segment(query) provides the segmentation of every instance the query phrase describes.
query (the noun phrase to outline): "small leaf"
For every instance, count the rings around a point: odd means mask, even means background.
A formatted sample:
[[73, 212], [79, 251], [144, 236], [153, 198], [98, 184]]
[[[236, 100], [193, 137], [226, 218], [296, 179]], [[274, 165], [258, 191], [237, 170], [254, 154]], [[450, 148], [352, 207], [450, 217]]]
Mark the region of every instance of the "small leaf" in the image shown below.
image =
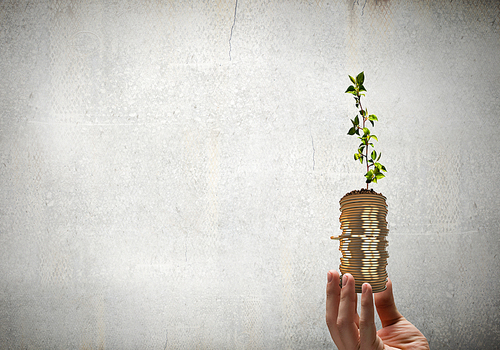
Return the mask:
[[349, 77], [353, 84], [356, 84], [356, 80], [351, 76], [349, 74]]
[[364, 72], [362, 72], [357, 75], [356, 80], [357, 85], [361, 86], [364, 82], [365, 77], [364, 76]]
[[346, 93], [354, 93], [355, 91], [355, 87], [352, 85], [350, 85], [345, 92]]
[[374, 149], [371, 154], [371, 159], [374, 160], [376, 159], [377, 155], [376, 151]]
[[360, 83], [359, 90], [360, 92], [365, 91], [367, 91], [363, 85], [361, 84]]
[[378, 157], [376, 161], [378, 162], [381, 157], [381, 152], [378, 156]]
[[370, 138], [372, 138], [376, 140], [377, 142], [378, 140], [378, 138], [374, 135], [370, 135]]
[[367, 178], [366, 183], [368, 183], [372, 182], [374, 178], [373, 173], [371, 170], [369, 171], [365, 174], [366, 180]]
[[378, 173], [375, 178], [378, 180], [379, 179], [381, 179], [385, 177], [385, 175], [381, 173]]
[[363, 128], [364, 135], [370, 135], [370, 130], [369, 129], [365, 127], [366, 128]]
[[373, 128], [374, 124], [374, 123], [371, 119], [370, 122]]
[[359, 125], [359, 119], [357, 115], [354, 120], [354, 125], [357, 126]]
[[371, 121], [378, 121], [378, 118], [374, 115], [372, 114], [368, 116], [368, 119]]
[[356, 133], [356, 129], [355, 127], [351, 127], [348, 132], [348, 135], [354, 135]]

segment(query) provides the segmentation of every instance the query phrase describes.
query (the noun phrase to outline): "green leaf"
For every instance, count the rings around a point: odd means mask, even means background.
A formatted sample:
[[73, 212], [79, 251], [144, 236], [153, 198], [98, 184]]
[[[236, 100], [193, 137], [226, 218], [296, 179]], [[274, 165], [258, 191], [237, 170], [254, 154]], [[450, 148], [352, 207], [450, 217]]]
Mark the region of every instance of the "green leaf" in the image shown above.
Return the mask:
[[380, 179], [384, 178], [386, 176], [384, 174], [380, 173], [378, 173], [375, 177], [377, 180]]
[[357, 126], [359, 125], [359, 118], [357, 115], [354, 119], [354, 125]]
[[359, 87], [359, 92], [367, 91], [363, 85], [361, 83]]
[[369, 171], [365, 174], [366, 180], [367, 178], [366, 183], [369, 183], [373, 181], [373, 179], [377, 179], [373, 176], [373, 172], [371, 170]]
[[374, 123], [371, 119], [370, 122], [373, 128], [374, 124]]
[[364, 78], [365, 80], [364, 73], [365, 72], [362, 72], [358, 74], [356, 78], [356, 84], [360, 86], [364, 83]]
[[378, 157], [376, 161], [378, 162], [381, 157], [381, 152], [378, 156]]
[[377, 155], [376, 151], [374, 149], [371, 154], [371, 159], [374, 160], [376, 159]]
[[351, 76], [349, 74], [349, 77], [353, 84], [356, 84], [356, 80]]
[[374, 135], [370, 135], [370, 140], [372, 138], [376, 140], [377, 142], [378, 140], [378, 138]]
[[370, 135], [370, 130], [369, 129], [365, 127], [366, 128], [363, 128], [364, 135]]
[[348, 135], [354, 135], [356, 132], [357, 131], [355, 127], [351, 127], [348, 132]]
[[346, 93], [355, 93], [355, 91], [356, 91], [354, 86], [352, 85], [350, 85], [345, 92]]
[[372, 114], [368, 116], [368, 119], [371, 121], [378, 121], [378, 118], [374, 115]]

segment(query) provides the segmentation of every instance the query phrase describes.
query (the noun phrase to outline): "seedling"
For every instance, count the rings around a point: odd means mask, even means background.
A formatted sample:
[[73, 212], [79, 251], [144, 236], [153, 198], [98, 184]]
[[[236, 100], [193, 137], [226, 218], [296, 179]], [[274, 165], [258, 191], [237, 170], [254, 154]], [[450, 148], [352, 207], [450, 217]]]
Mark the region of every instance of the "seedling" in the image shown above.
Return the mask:
[[350, 80], [353, 84], [348, 87], [346, 91], [354, 96], [356, 106], [359, 110], [359, 114], [353, 119], [351, 119], [352, 125], [348, 132], [348, 135], [357, 135], [361, 142], [356, 153], [354, 155], [354, 159], [362, 164], [366, 163], [366, 174], [364, 175], [366, 179], [366, 188], [368, 189], [369, 184], [373, 182], [376, 183], [385, 176], [382, 172], [387, 172], [385, 166], [380, 163], [381, 153], [377, 153], [374, 148], [373, 140], [378, 141], [378, 138], [372, 134], [367, 126], [367, 122], [370, 122], [372, 128], [378, 119], [376, 115], [372, 114], [368, 114], [368, 110], [364, 108], [361, 102], [361, 96], [365, 96], [366, 89], [363, 84], [365, 79], [364, 72], [360, 72], [355, 78], [349, 75]]

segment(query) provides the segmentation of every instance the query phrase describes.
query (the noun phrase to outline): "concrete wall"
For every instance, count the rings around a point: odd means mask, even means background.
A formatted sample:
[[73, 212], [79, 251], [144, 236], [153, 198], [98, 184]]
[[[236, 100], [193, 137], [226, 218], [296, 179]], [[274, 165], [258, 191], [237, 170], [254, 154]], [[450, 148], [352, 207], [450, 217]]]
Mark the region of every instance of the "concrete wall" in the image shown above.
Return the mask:
[[347, 75], [366, 71], [366, 105], [380, 120], [373, 130], [389, 175], [373, 188], [389, 198], [389, 269], [399, 310], [427, 336], [433, 349], [495, 349], [500, 341], [499, 222], [500, 124], [500, 1], [337, 0], [283, 1], [65, 0], [1, 0], [0, 13], [0, 349], [332, 349], [324, 318], [326, 271], [339, 265], [338, 243], [328, 238], [339, 233], [339, 200], [346, 192], [363, 187], [363, 168], [352, 159], [358, 140], [345, 135], [355, 111], [350, 95], [343, 94], [349, 83]]

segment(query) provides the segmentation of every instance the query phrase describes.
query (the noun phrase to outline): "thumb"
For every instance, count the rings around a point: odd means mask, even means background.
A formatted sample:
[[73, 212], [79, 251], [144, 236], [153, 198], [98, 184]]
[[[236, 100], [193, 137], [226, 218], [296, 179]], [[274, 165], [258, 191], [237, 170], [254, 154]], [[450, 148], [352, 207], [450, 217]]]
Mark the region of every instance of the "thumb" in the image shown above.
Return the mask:
[[394, 300], [392, 287], [392, 283], [389, 278], [386, 285], [387, 287], [385, 291], [375, 294], [375, 303], [377, 311], [383, 327], [386, 327], [396, 323], [404, 318], [399, 312], [396, 307]]

